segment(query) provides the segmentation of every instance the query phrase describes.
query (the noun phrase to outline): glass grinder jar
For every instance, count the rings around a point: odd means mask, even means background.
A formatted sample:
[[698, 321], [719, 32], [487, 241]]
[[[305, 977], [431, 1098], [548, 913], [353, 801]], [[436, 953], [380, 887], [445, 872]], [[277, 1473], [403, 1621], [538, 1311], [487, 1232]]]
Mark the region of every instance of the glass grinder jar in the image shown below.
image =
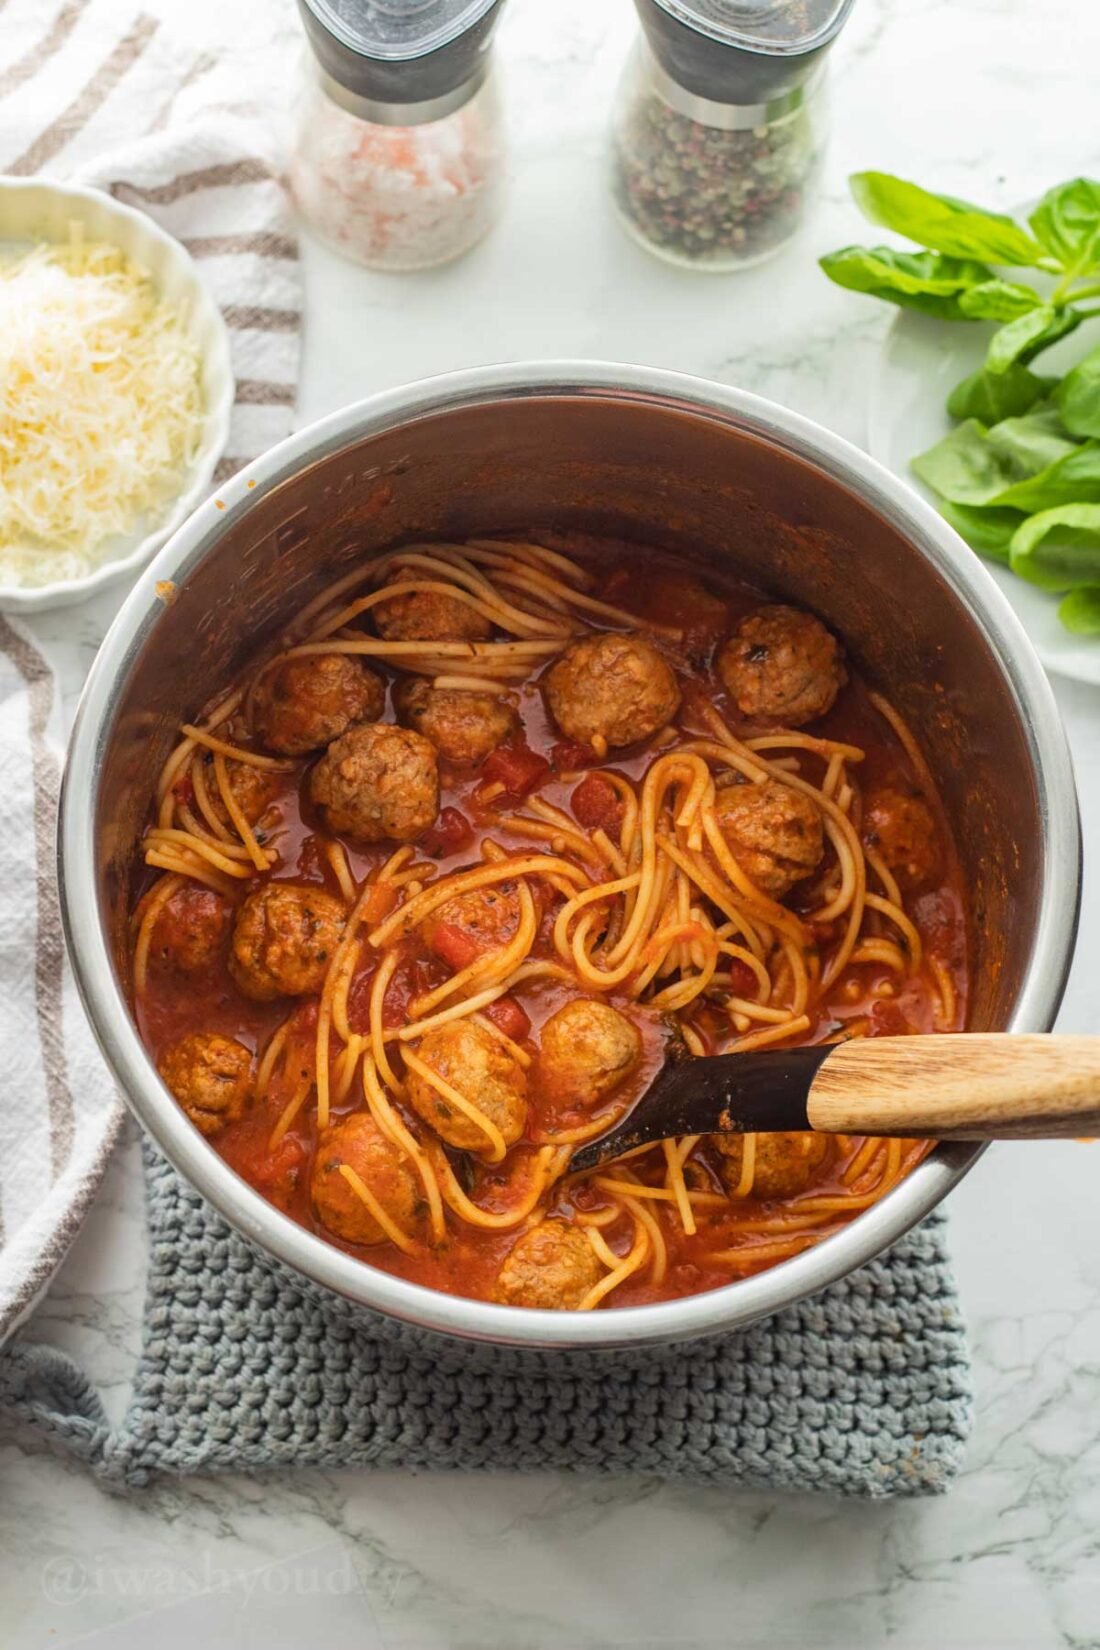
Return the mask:
[[824, 55], [846, 20], [854, 0], [635, 0], [643, 30], [620, 82], [612, 121], [612, 189], [617, 208], [628, 231], [653, 253], [680, 266], [713, 271], [731, 270], [756, 263], [780, 248], [798, 228], [818, 168], [825, 131], [823, 88]]
[[297, 204], [316, 232], [336, 250], [366, 266], [382, 270], [411, 271], [446, 263], [471, 248], [487, 231], [498, 216], [504, 181], [503, 116], [491, 58], [492, 35], [503, 0], [298, 0], [310, 48], [290, 169], [290, 186]]

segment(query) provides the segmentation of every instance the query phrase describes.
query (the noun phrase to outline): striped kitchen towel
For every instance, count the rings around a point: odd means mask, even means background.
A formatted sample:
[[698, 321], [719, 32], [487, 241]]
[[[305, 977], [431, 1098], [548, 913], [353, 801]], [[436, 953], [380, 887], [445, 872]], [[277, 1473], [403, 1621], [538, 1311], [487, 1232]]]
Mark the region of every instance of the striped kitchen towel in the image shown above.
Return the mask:
[[[97, 186], [148, 213], [189, 248], [229, 324], [236, 388], [230, 443], [215, 480], [220, 480], [290, 432], [298, 379], [301, 297], [297, 242], [282, 184], [279, 142], [270, 114], [286, 107], [294, 24], [284, 0], [272, 0], [262, 37], [243, 51], [215, 19], [207, 40], [194, 38], [209, 0], [147, 0], [141, 13], [122, 0], [0, 0], [0, 172], [26, 177], [41, 173]], [[54, 838], [62, 736], [54, 675], [27, 635], [0, 618], [0, 1055], [6, 1080], [0, 1102], [0, 1343], [29, 1311], [60, 1263], [102, 1176], [121, 1116], [118, 1098], [87, 1028], [64, 953], [54, 872]]]
[[236, 391], [229, 445], [214, 479], [219, 482], [289, 433], [294, 419], [301, 329], [301, 280], [291, 209], [282, 185], [282, 132], [294, 70], [295, 24], [282, 0], [274, 0], [247, 50], [216, 24], [201, 26], [210, 8], [185, 6], [178, 0], [148, 0], [139, 12], [129, 0], [0, 0], [0, 172], [22, 177], [40, 174], [92, 185], [147, 213], [191, 251], [229, 326]]
[[5, 895], [0, 928], [0, 1054], [5, 1078], [0, 1108], [0, 1343], [30, 1311], [61, 1261], [100, 1182], [121, 1120], [121, 1106], [85, 1019], [65, 954], [55, 876], [55, 829], [61, 761], [60, 709], [54, 674], [32, 643], [0, 616], [0, 887]]

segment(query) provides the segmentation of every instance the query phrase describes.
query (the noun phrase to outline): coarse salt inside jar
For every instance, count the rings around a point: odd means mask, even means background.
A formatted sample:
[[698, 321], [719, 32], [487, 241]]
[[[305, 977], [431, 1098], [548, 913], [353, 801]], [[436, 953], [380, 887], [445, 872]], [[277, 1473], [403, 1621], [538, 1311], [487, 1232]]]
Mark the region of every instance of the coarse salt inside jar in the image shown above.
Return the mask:
[[628, 61], [617, 93], [612, 126], [612, 193], [625, 228], [651, 252], [682, 267], [718, 271], [738, 269], [765, 259], [789, 240], [801, 222], [818, 170], [825, 136], [824, 53], [842, 26], [854, 0], [635, 0], [644, 31]]
[[311, 49], [290, 170], [291, 188], [300, 210], [317, 233], [336, 250], [369, 268], [411, 272], [443, 264], [463, 254], [481, 239], [499, 215], [504, 179], [503, 113], [491, 57], [491, 36], [502, 0], [299, 0]]

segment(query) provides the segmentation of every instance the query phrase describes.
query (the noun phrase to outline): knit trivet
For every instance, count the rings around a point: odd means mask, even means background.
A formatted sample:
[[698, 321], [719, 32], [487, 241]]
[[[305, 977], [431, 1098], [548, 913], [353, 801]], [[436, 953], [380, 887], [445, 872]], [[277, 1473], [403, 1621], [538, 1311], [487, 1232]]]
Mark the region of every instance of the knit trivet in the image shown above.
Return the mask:
[[153, 1474], [307, 1466], [530, 1471], [549, 1469], [880, 1497], [943, 1492], [960, 1467], [971, 1409], [967, 1349], [939, 1213], [883, 1255], [818, 1295], [737, 1333], [658, 1350], [605, 1353], [520, 1351], [462, 1344], [376, 1317], [301, 1285], [255, 1253], [150, 1147], [146, 1149], [151, 1255], [143, 1349], [128, 1412], [120, 1429], [109, 1426], [98, 1397], [73, 1361], [48, 1347], [18, 1341], [0, 1361], [0, 1394], [17, 1412], [83, 1458], [109, 1483], [143, 1485]]

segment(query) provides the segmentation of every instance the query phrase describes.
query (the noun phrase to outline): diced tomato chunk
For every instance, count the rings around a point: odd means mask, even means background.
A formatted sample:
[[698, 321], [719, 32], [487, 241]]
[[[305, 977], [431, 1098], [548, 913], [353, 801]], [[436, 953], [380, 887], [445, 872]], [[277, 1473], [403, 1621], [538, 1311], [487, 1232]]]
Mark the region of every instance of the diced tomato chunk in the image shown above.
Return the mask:
[[492, 1021], [502, 1033], [517, 1042], [522, 1042], [530, 1034], [531, 1022], [525, 1011], [512, 996], [503, 996], [486, 1007], [485, 1011], [486, 1017]]
[[550, 771], [550, 763], [521, 741], [512, 741], [500, 746], [486, 758], [482, 770], [486, 783], [501, 783], [508, 794], [518, 799], [523, 798], [543, 783]]
[[730, 977], [730, 989], [732, 994], [740, 998], [755, 999], [757, 987], [757, 979], [751, 968], [739, 958], [729, 959], [728, 970]]
[[432, 925], [431, 948], [432, 952], [456, 972], [468, 966], [482, 954], [482, 948], [473, 934], [469, 930], [453, 923], [439, 922]]
[[437, 858], [450, 857], [467, 847], [474, 840], [474, 831], [468, 819], [456, 808], [448, 806], [441, 810], [434, 825], [422, 839], [422, 845], [427, 853]]
[[369, 927], [382, 922], [391, 914], [398, 902], [399, 895], [397, 889], [387, 883], [378, 883], [373, 885], [363, 908], [361, 918], [362, 924]]
[[590, 830], [601, 829], [607, 832], [617, 831], [623, 821], [623, 804], [614, 787], [605, 777], [597, 773], [587, 775], [572, 792], [571, 805], [574, 816], [581, 825]]
[[172, 786], [172, 793], [177, 803], [189, 807], [193, 806], [195, 799], [194, 788], [189, 773], [176, 779]]

